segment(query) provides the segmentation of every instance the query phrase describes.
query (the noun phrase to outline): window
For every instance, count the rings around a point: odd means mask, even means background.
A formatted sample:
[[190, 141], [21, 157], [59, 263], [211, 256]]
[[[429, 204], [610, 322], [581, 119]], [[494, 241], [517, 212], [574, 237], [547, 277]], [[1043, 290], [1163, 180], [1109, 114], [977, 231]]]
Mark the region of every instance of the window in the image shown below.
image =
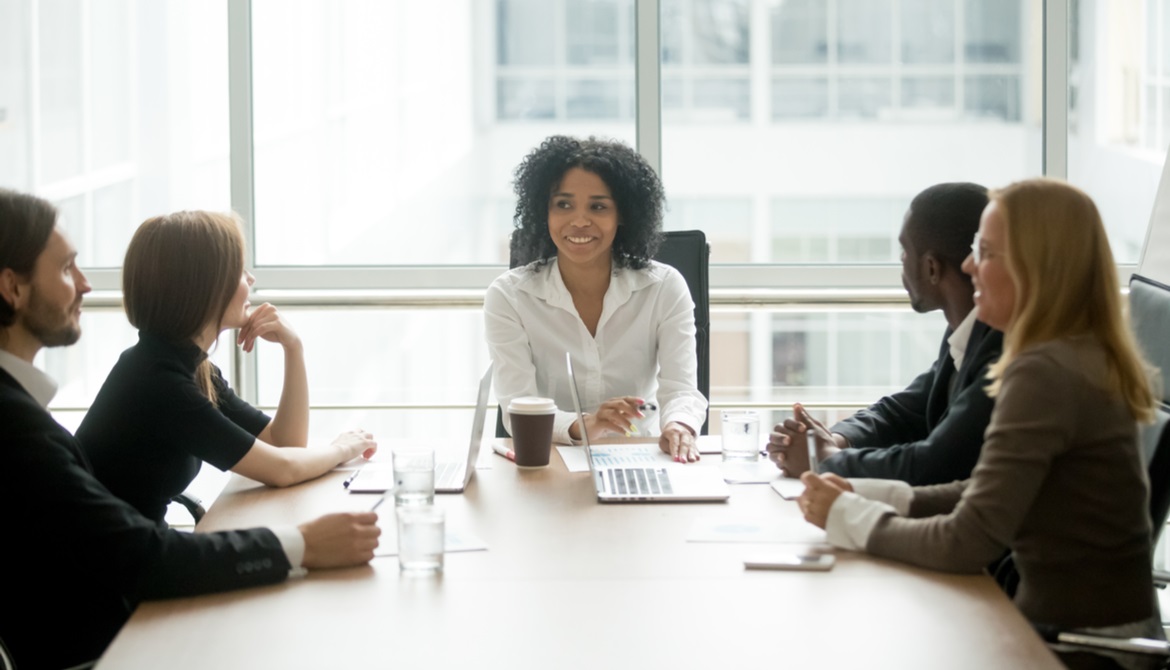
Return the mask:
[[[359, 297], [378, 291], [479, 291], [505, 264], [513, 209], [512, 170], [529, 150], [552, 133], [607, 136], [636, 143], [636, 0], [494, 0], [452, 4], [401, 0], [252, 0], [253, 260], [264, 297], [280, 301], [308, 345], [316, 437], [359, 423], [397, 433], [441, 429], [457, 436], [487, 354], [475, 299], [422, 306], [383, 296], [344, 310], [280, 293], [328, 288]], [[897, 235], [910, 198], [931, 183], [962, 180], [997, 186], [1041, 172], [1043, 21], [1040, 0], [659, 0], [661, 120], [661, 171], [668, 195], [667, 229], [703, 229], [711, 244], [715, 290], [767, 290], [827, 285], [886, 289], [899, 296]], [[127, 0], [16, 0], [0, 4], [0, 153], [0, 181], [57, 201], [87, 269], [112, 268], [99, 276], [107, 290], [117, 290], [117, 268], [133, 228], [149, 215], [185, 208], [228, 209], [231, 203], [228, 73], [229, 6], [224, 0], [144, 3]], [[1170, 0], [1081, 0], [1072, 4], [1073, 131], [1068, 138], [1070, 177], [1098, 199], [1122, 262], [1136, 258], [1170, 130]], [[794, 401], [800, 396], [865, 403], [932, 362], [943, 326], [940, 315], [914, 315], [905, 306], [757, 305], [715, 304], [712, 373], [715, 404]], [[45, 363], [64, 383], [57, 407], [83, 409], [133, 332], [108, 297], [110, 308], [87, 310], [81, 346], [45, 352]], [[262, 405], [276, 404], [282, 370], [280, 353], [263, 344], [240, 385]], [[227, 341], [215, 353], [234, 370]]]
[[147, 214], [196, 206], [221, 210], [229, 207], [226, 3], [186, 1], [146, 5], [125, 0], [85, 3], [75, 0], [6, 1], [0, 8], [0, 28], [5, 56], [0, 63], [0, 149], [6, 157], [0, 169], [0, 184], [40, 194], [61, 206], [65, 228], [78, 248], [81, 264], [86, 267], [118, 267], [132, 232]]
[[1170, 46], [1170, 3], [1165, 0], [1080, 0], [1072, 4], [1070, 32], [1070, 73], [1068, 161], [1068, 179], [1094, 197], [1110, 236], [1113, 253], [1120, 263], [1137, 262], [1145, 237], [1170, 138], [1170, 62], [1165, 58]]
[[810, 0], [771, 4], [773, 117], [777, 122], [813, 118], [848, 120], [928, 120], [991, 119], [1014, 123], [1022, 120], [1021, 94], [1031, 85], [1025, 75], [1022, 44], [1029, 31], [1037, 31], [1039, 26], [1029, 25], [1026, 11], [1035, 3], [1024, 0], [996, 0], [990, 3], [973, 0]]
[[511, 171], [543, 138], [554, 133], [599, 134], [633, 141], [632, 1], [592, 1], [588, 2], [503, 0], [495, 3], [347, 2], [256, 0], [252, 3], [255, 123], [256, 265], [333, 266], [447, 265], [501, 264], [507, 261], [505, 240], [511, 229], [511, 211], [498, 205], [512, 200]]

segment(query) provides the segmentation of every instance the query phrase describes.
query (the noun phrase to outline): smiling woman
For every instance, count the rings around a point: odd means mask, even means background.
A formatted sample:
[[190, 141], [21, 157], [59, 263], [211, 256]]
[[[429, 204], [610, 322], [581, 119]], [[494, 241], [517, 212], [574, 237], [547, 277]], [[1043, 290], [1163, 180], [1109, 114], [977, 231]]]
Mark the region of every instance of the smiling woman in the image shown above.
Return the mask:
[[[693, 304], [685, 281], [675, 269], [651, 260], [661, 239], [663, 192], [659, 177], [636, 151], [619, 142], [553, 136], [530, 153], [516, 170], [515, 189], [518, 197], [511, 255], [523, 265], [500, 276], [489, 288], [485, 297], [486, 337], [495, 368], [494, 381], [501, 407], [520, 395], [552, 397], [560, 409], [554, 422], [554, 438], [566, 444], [579, 440], [584, 429], [591, 438], [630, 432], [633, 420], [643, 416], [638, 406], [656, 398], [661, 410], [660, 447], [682, 463], [699, 459], [694, 437], [705, 420], [707, 404], [698, 389]], [[566, 350], [573, 356], [587, 413], [582, 427], [573, 411], [563, 359]]]
[[978, 461], [968, 480], [912, 488], [904, 484], [805, 473], [801, 506], [808, 521], [826, 529], [829, 542], [837, 546], [950, 572], [978, 572], [1008, 550], [1020, 578], [1013, 598], [1024, 615], [1039, 628], [1080, 629], [1117, 637], [1164, 637], [1151, 580], [1151, 540], [1147, 476], [1137, 437], [1137, 423], [1152, 419], [1154, 400], [1144, 364], [1122, 309], [1115, 265], [1098, 209], [1085, 192], [1057, 179], [1036, 178], [990, 192], [973, 252], [963, 267], [974, 278], [979, 319], [1004, 330], [1003, 354], [990, 368], [988, 394], [996, 399]]

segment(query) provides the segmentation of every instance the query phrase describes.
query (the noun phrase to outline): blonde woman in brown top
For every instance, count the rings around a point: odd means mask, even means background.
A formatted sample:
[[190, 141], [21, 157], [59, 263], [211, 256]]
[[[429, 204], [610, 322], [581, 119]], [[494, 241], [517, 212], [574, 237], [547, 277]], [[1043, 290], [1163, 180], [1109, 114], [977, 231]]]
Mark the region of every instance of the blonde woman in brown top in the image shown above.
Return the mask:
[[969, 480], [917, 488], [902, 483], [805, 474], [806, 491], [799, 502], [807, 520], [826, 529], [832, 544], [939, 570], [976, 573], [1010, 548], [1021, 578], [1015, 602], [1033, 624], [1161, 636], [1152, 583], [1148, 484], [1137, 440], [1137, 422], [1152, 419], [1154, 400], [1143, 363], [1123, 316], [1116, 269], [1099, 213], [1089, 196], [1057, 179], [1032, 179], [992, 192], [964, 270], [973, 277], [978, 318], [1005, 333], [1003, 356], [990, 370], [989, 393], [997, 399], [979, 460]]

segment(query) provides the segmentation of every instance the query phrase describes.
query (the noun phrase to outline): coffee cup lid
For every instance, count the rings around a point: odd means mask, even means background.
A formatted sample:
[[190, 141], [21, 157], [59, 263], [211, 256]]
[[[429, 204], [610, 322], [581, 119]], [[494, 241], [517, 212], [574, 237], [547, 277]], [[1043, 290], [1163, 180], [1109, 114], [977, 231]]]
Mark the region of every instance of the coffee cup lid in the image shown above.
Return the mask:
[[521, 397], [512, 399], [508, 407], [509, 412], [521, 414], [546, 414], [555, 412], [557, 408], [554, 400], [548, 398], [534, 397]]

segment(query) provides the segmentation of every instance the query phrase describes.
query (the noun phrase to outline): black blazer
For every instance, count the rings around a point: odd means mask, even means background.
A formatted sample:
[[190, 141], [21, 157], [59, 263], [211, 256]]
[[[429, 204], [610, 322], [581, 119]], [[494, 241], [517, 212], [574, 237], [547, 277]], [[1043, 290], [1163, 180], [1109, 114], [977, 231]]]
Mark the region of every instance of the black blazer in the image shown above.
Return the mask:
[[170, 530], [143, 517], [134, 508], [111, 495], [93, 476], [75, 438], [59, 424], [4, 370], [0, 370], [0, 633], [20, 669], [70, 667], [99, 657], [140, 600], [194, 595], [282, 581], [288, 576], [289, 563], [275, 535], [267, 529], [194, 534]]
[[[883, 398], [870, 407], [835, 425], [830, 430], [848, 438], [851, 447], [823, 461], [822, 470], [843, 476], [894, 479], [905, 481], [914, 486], [944, 483], [968, 478], [978, 459], [994, 402], [985, 392], [987, 368], [999, 358], [1002, 347], [1002, 333], [976, 320], [960, 370], [956, 371], [947, 341], [952, 331], [948, 328], [943, 338], [938, 359], [930, 369], [917, 377], [905, 390]], [[948, 388], [957, 373], [954, 393], [948, 403]]]

